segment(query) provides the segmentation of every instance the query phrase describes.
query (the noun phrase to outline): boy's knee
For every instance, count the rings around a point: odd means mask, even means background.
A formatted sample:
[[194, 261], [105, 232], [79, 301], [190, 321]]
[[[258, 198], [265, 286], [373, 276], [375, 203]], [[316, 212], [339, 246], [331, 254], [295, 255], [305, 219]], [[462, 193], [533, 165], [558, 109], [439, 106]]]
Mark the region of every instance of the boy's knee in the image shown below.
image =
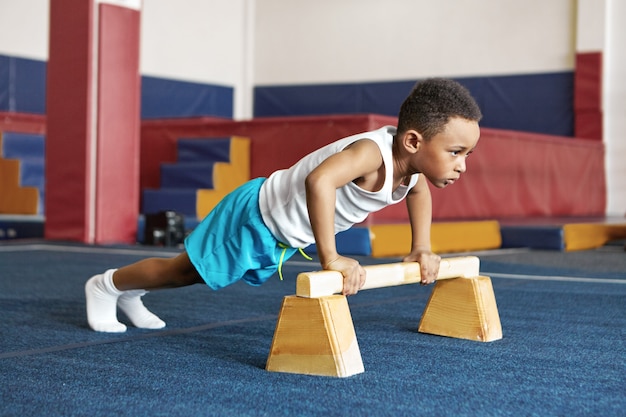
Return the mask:
[[176, 286], [185, 286], [204, 282], [204, 281], [185, 253], [184, 253], [174, 258], [168, 260], [169, 272], [169, 279], [172, 280], [172, 284]]

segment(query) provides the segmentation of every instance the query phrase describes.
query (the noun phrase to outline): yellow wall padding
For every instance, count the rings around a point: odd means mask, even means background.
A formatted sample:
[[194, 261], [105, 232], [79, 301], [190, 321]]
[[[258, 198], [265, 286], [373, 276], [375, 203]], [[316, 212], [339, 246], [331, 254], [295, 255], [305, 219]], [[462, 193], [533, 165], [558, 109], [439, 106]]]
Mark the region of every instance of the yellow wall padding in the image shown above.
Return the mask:
[[626, 222], [622, 224], [590, 223], [579, 223], [567, 224], [563, 225], [565, 248], [566, 251], [586, 250], [600, 247], [612, 240], [626, 239]]
[[198, 219], [202, 219], [230, 192], [250, 179], [250, 141], [248, 138], [236, 137], [232, 137], [230, 149], [230, 162], [226, 163], [220, 162], [215, 164], [213, 170], [213, 181], [214, 189], [201, 189], [197, 190], [196, 209]]
[[[431, 245], [434, 253], [446, 253], [493, 249], [500, 248], [502, 241], [499, 222], [492, 220], [486, 221], [452, 222], [434, 222], [431, 229]], [[372, 241], [372, 257], [389, 257], [402, 256], [407, 255], [411, 247], [411, 229], [409, 224], [380, 224], [370, 226]]]

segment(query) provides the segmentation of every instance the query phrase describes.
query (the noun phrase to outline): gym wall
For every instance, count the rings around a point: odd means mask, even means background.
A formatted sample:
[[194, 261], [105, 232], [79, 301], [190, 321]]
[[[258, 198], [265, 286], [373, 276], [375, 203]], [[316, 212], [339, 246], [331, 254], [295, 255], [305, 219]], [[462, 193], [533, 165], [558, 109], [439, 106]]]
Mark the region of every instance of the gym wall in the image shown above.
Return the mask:
[[[573, 134], [573, 82], [575, 22], [575, 0], [564, 0], [519, 2], [494, 0], [471, 2], [412, 0], [392, 0], [388, 2], [349, 0], [336, 1], [228, 0], [189, 0], [176, 4], [163, 0], [143, 1], [141, 28], [142, 118], [206, 115], [239, 119], [253, 116], [270, 116], [371, 113], [395, 115], [401, 101], [415, 81], [430, 76], [454, 77], [469, 87], [485, 110], [483, 126], [569, 136]], [[47, 58], [48, 2], [44, 0], [29, 0], [8, 5], [5, 1], [0, 9], [0, 111], [44, 113], [45, 63]]]

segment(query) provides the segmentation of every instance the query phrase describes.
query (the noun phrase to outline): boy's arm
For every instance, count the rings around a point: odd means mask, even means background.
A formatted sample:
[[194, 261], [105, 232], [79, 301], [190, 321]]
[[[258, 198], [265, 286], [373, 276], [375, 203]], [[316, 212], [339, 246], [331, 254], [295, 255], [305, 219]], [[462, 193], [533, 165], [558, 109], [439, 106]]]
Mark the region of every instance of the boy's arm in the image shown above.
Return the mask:
[[340, 271], [344, 277], [344, 295], [356, 294], [365, 281], [365, 272], [361, 266], [356, 260], [339, 255], [336, 248], [334, 224], [336, 196], [336, 190], [350, 182], [378, 170], [382, 164], [382, 158], [379, 148], [372, 140], [360, 140], [344, 150], [331, 156], [324, 161], [307, 176], [305, 183], [308, 209], [312, 230], [315, 238], [317, 250], [323, 269]]
[[425, 177], [422, 174], [417, 183], [407, 196], [406, 201], [411, 227], [412, 235], [411, 253], [403, 259], [406, 262], [419, 262], [421, 271], [421, 283], [425, 285], [435, 281], [438, 273], [440, 261], [440, 257], [431, 251], [430, 235], [432, 220], [432, 201], [430, 191]]

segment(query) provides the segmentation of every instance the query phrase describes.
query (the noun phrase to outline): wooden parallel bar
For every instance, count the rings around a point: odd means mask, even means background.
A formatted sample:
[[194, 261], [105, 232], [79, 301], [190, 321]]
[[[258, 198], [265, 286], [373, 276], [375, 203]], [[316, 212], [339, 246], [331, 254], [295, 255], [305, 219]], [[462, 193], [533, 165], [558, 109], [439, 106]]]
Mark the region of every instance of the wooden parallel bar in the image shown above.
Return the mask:
[[[361, 290], [417, 283], [421, 280], [419, 263], [415, 262], [395, 263], [365, 266], [366, 276], [366, 281]], [[343, 289], [343, 276], [338, 271], [313, 271], [298, 274], [296, 285], [296, 295], [300, 297], [315, 298], [341, 293]], [[437, 280], [456, 278], [469, 278], [479, 276], [480, 258], [473, 256], [445, 258], [441, 261]]]

